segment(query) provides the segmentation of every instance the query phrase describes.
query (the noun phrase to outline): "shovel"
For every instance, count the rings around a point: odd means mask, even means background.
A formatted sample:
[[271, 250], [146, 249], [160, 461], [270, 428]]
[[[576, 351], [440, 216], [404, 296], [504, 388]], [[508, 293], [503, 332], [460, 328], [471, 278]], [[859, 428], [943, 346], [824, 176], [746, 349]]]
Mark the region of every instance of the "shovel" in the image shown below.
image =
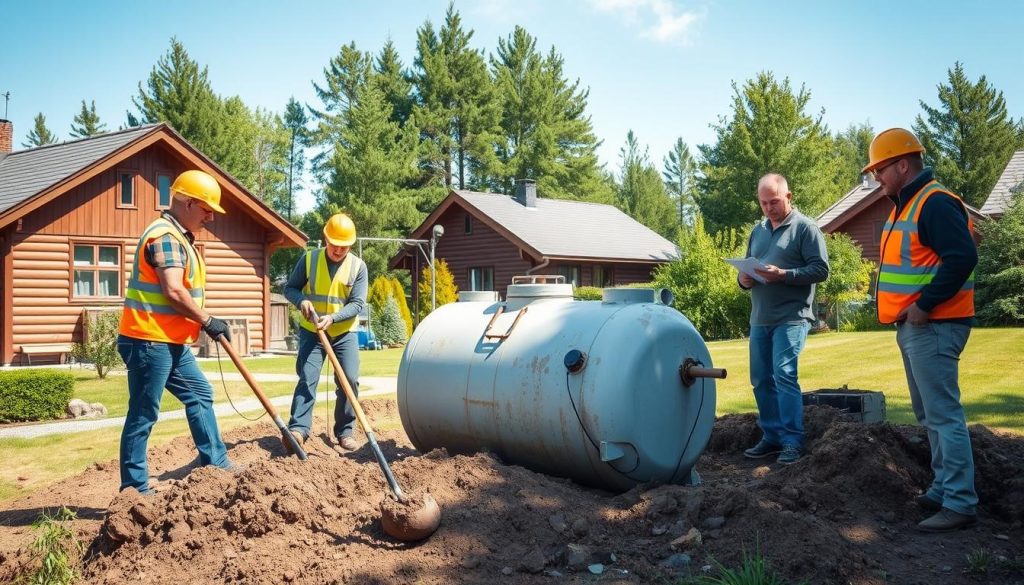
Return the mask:
[[[324, 331], [318, 328], [316, 332], [325, 353], [333, 366], [335, 376], [347, 399], [352, 406], [359, 424], [363, 430], [398, 505], [389, 505], [387, 500], [381, 504], [382, 526], [385, 532], [396, 539], [404, 541], [415, 541], [427, 538], [438, 528], [441, 518], [441, 512], [435, 500], [428, 494], [424, 494], [422, 498], [410, 498], [404, 494], [397, 482], [376, 440], [375, 436], [355, 395]], [[314, 325], [320, 320], [315, 310], [311, 313]]]
[[279, 416], [274, 407], [264, 394], [258, 383], [247, 369], [225, 336], [221, 335], [217, 338], [221, 346], [227, 353], [262, 405], [282, 434], [300, 460], [307, 460], [307, 454]]

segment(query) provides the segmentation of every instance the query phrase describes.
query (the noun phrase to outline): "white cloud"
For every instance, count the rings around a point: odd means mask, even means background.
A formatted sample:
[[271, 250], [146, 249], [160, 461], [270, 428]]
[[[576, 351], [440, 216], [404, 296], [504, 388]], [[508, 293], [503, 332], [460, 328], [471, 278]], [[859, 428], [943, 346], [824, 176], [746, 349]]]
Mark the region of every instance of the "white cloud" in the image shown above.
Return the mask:
[[592, 5], [600, 11], [615, 13], [628, 25], [640, 29], [640, 36], [664, 43], [688, 43], [695, 25], [701, 17], [700, 12], [684, 9], [671, 0], [589, 0]]

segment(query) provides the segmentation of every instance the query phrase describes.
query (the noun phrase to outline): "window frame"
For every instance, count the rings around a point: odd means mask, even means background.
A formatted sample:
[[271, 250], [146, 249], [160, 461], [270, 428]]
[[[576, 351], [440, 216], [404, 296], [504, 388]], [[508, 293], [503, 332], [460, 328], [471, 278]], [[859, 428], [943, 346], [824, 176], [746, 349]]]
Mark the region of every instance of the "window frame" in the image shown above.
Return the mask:
[[[140, 173], [138, 169], [127, 167], [118, 167], [115, 172], [115, 200], [117, 209], [138, 209], [139, 183]], [[125, 174], [131, 174], [132, 198], [130, 204], [124, 203], [122, 189], [123, 184], [122, 177]]]
[[[581, 265], [575, 264], [561, 264], [556, 266], [555, 273], [556, 275], [560, 275], [565, 277], [567, 283], [571, 284], [575, 287], [582, 286], [582, 269]], [[573, 272], [575, 272], [575, 281], [573, 278]]]
[[[87, 239], [69, 239], [68, 302], [81, 304], [114, 303], [123, 302], [125, 287], [125, 251], [123, 242], [107, 240]], [[93, 276], [94, 291], [99, 291], [99, 272], [111, 272], [117, 274], [117, 296], [80, 296], [75, 294], [76, 271], [90, 271]], [[113, 248], [117, 250], [118, 262], [115, 267], [106, 267], [98, 264], [100, 247]], [[75, 265], [75, 247], [92, 247], [94, 251], [94, 263], [86, 266]]]
[[[154, 178], [155, 209], [158, 211], [162, 211], [170, 208], [170, 205], [173, 194], [170, 189], [173, 184], [174, 175], [171, 171], [164, 169], [159, 169], [155, 171]], [[160, 189], [160, 177], [165, 175], [168, 179], [168, 202], [166, 206], [162, 205], [160, 200], [161, 196]]]
[[473, 219], [471, 214], [465, 212], [464, 219], [464, 234], [469, 235], [473, 233]]
[[[592, 265], [591, 276], [592, 286], [600, 288], [610, 287], [615, 285], [615, 270], [614, 265], [602, 265]], [[603, 282], [598, 282], [596, 278], [598, 270], [601, 274]]]
[[[481, 266], [471, 267], [467, 269], [467, 279], [468, 289], [471, 291], [495, 291], [494, 266]], [[474, 272], [478, 271], [481, 275], [481, 288], [476, 288], [476, 282], [474, 278]], [[488, 275], [490, 282], [490, 288], [484, 288]]]

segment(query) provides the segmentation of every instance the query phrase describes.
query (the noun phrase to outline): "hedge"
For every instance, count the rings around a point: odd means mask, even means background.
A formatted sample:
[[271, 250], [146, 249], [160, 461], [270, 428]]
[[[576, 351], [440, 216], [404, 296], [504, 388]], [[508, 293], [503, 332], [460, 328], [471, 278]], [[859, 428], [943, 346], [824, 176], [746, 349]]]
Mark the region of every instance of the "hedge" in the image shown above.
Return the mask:
[[30, 421], [52, 419], [62, 416], [73, 394], [74, 386], [74, 376], [70, 373], [51, 370], [36, 369], [20, 371], [0, 372], [0, 422]]

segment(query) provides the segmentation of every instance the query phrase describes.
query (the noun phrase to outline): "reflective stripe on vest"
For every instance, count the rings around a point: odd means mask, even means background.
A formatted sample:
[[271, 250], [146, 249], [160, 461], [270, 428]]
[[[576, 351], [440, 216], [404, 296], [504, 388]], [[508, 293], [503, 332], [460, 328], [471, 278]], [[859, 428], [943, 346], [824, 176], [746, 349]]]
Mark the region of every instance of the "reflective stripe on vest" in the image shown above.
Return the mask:
[[155, 269], [145, 257], [145, 247], [154, 240], [169, 234], [186, 249], [186, 264], [181, 282], [200, 309], [205, 305], [205, 293], [206, 271], [203, 259], [181, 231], [171, 222], [163, 218], [158, 218], [147, 227], [138, 242], [131, 276], [126, 286], [125, 299], [119, 330], [120, 334], [139, 339], [179, 344], [190, 344], [198, 339], [201, 327], [199, 323], [178, 313], [163, 292]]
[[[332, 279], [328, 270], [326, 249], [318, 248], [306, 253], [306, 266], [307, 282], [303, 290], [306, 299], [311, 301], [317, 313], [321, 316], [334, 314], [342, 309], [347, 302], [362, 261], [351, 253], [347, 254]], [[331, 337], [336, 337], [344, 333], [355, 330], [358, 326], [358, 314], [347, 320], [330, 325], [326, 331]], [[314, 325], [303, 319], [300, 323], [302, 327], [312, 332], [317, 331]]]
[[[882, 231], [880, 266], [876, 284], [878, 318], [881, 323], [894, 323], [900, 312], [918, 299], [923, 288], [932, 282], [941, 265], [941, 259], [932, 249], [920, 243], [918, 228], [919, 217], [925, 203], [934, 193], [941, 193], [951, 196], [959, 202], [967, 217], [969, 230], [973, 224], [961, 199], [933, 180], [912, 196], [897, 219], [895, 208], [891, 211]], [[929, 315], [934, 319], [965, 318], [974, 315], [973, 291], [975, 286], [973, 271], [956, 294], [934, 308]]]

